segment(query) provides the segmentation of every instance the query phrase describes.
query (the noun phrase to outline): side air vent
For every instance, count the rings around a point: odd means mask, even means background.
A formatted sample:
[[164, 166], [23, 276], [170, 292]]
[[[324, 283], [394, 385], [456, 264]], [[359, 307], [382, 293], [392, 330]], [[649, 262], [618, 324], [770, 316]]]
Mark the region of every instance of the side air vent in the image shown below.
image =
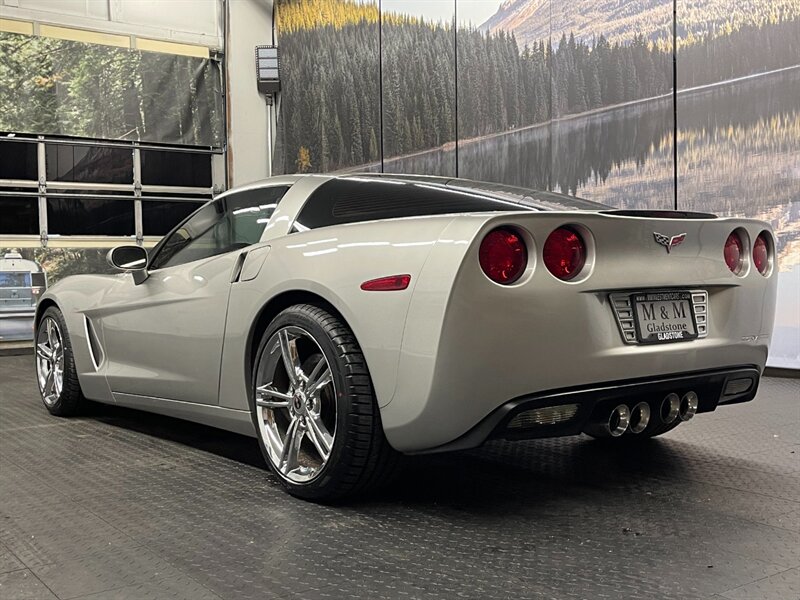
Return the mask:
[[84, 316], [84, 319], [89, 351], [95, 370], [99, 370], [104, 360], [104, 354], [99, 340], [94, 327], [89, 318]]

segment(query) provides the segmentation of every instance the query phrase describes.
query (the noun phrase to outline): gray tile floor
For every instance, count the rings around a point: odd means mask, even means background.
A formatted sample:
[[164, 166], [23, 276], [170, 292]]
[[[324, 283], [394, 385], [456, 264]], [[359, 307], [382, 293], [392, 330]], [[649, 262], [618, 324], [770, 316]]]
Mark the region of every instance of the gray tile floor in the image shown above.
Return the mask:
[[67, 420], [50, 417], [41, 405], [33, 381], [31, 357], [0, 357], [0, 598], [164, 599], [317, 598], [633, 598], [800, 599], [800, 380], [766, 379], [756, 401], [702, 416], [635, 453], [577, 438], [517, 443], [496, 442], [476, 451], [412, 459], [398, 484], [380, 495], [341, 507], [321, 507], [290, 498], [267, 471], [253, 440], [203, 427], [115, 407], [98, 407], [85, 417]]

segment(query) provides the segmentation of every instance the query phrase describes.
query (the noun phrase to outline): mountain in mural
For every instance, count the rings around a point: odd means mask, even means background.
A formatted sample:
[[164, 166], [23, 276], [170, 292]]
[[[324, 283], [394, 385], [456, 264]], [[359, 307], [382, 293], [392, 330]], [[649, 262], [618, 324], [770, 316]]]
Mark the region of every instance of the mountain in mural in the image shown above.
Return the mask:
[[[563, 34], [572, 32], [579, 39], [591, 39], [602, 34], [611, 42], [627, 42], [641, 33], [651, 40], [670, 40], [672, 33], [672, 0], [569, 0], [505, 0], [499, 10], [479, 28], [484, 31], [513, 31], [520, 44], [532, 43], [550, 37], [557, 41]], [[678, 39], [714, 32], [728, 33], [750, 25], [761, 26], [800, 17], [800, 0], [680, 0], [678, 7]]]

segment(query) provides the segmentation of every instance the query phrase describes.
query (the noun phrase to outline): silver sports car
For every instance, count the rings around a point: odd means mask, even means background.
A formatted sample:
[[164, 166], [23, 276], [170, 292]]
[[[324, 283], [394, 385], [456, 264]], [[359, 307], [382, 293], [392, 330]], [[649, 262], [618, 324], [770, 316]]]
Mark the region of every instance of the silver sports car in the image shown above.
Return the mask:
[[137, 245], [114, 248], [108, 256], [119, 275], [80, 275], [62, 280], [44, 294], [36, 313], [36, 372], [44, 404], [53, 415], [73, 415], [87, 399], [180, 417], [256, 437], [269, 465], [289, 492], [307, 499], [330, 500], [361, 492], [385, 480], [401, 454], [447, 451], [475, 447], [494, 437], [521, 439], [581, 434], [633, 442], [662, 434], [700, 413], [754, 398], [766, 360], [773, 322], [776, 290], [775, 239], [767, 223], [688, 212], [619, 210], [567, 196], [458, 179], [384, 175], [306, 176], [274, 178], [223, 193], [182, 222], [149, 253]]

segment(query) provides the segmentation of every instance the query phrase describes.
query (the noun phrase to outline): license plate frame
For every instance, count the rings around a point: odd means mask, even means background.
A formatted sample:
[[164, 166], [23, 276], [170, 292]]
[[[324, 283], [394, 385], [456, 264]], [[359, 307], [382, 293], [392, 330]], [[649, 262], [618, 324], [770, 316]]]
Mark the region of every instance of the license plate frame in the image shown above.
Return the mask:
[[[699, 338], [699, 334], [691, 292], [687, 290], [671, 290], [669, 291], [657, 291], [639, 292], [631, 294], [630, 299], [637, 343], [644, 345], [664, 344], [691, 341]], [[654, 322], [655, 331], [647, 331], [643, 329], [641, 306], [650, 306], [650, 313], [654, 318], [650, 320]], [[689, 314], [681, 314], [678, 319], [676, 304], [684, 309]], [[678, 329], [668, 327], [669, 320], [675, 322]], [[691, 329], [680, 329], [681, 325], [691, 326]], [[663, 316], [662, 308], [666, 310], [667, 317]]]

